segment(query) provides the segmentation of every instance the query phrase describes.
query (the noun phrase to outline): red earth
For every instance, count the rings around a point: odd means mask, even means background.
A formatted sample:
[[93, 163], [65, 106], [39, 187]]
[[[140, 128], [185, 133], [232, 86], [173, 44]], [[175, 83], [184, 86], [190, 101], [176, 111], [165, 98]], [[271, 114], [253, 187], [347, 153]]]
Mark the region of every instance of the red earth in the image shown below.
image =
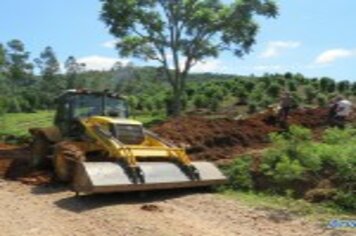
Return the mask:
[[[269, 142], [268, 135], [273, 132], [279, 132], [284, 130], [276, 123], [276, 117], [271, 110], [266, 112], [257, 114], [243, 120], [237, 120], [224, 118], [218, 119], [211, 119], [195, 116], [184, 116], [171, 119], [152, 128], [152, 130], [164, 138], [169, 140], [174, 143], [186, 148], [189, 155], [195, 160], [202, 160], [217, 161], [223, 159], [229, 159], [233, 158], [238, 154], [244, 153], [249, 149], [257, 149], [265, 147]], [[289, 125], [293, 124], [300, 125], [319, 131], [326, 126], [327, 114], [327, 110], [319, 108], [317, 109], [309, 109], [305, 110], [301, 109], [293, 111], [288, 120]]]

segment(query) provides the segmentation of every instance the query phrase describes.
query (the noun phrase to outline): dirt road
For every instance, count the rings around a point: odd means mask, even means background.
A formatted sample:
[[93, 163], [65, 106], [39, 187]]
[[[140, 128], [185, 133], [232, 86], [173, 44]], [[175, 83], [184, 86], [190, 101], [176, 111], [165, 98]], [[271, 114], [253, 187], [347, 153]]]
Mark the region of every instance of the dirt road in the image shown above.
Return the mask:
[[138, 235], [142, 236], [146, 235], [165, 236], [173, 235], [212, 236], [244, 235], [248, 236], [277, 235], [347, 235], [340, 232], [327, 230], [316, 223], [310, 223], [303, 219], [283, 213], [252, 209], [235, 200], [231, 200], [216, 194], [192, 191], [182, 191], [156, 192], [143, 196], [139, 194], [117, 194], [86, 196], [75, 198], [72, 193], [60, 186], [44, 187], [29, 186], [16, 182], [0, 180], [0, 235], [13, 236], [34, 236], [49, 235], [53, 236], [72, 235]]

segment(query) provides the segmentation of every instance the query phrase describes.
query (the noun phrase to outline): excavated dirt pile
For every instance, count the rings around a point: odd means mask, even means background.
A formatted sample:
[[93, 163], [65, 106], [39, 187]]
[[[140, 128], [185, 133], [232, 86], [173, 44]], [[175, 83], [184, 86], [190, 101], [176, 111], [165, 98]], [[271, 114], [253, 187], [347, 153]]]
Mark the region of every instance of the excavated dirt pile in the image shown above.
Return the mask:
[[[183, 147], [186, 147], [188, 152], [193, 159], [215, 161], [223, 159], [231, 159], [237, 154], [246, 151], [246, 148], [258, 148], [263, 147], [269, 142], [268, 138], [268, 134], [275, 132], [282, 131], [273, 112], [269, 111], [263, 113], [257, 114], [244, 120], [222, 119], [210, 119], [194, 116], [186, 116], [171, 119], [164, 123], [152, 128], [152, 130], [167, 139]], [[292, 112], [287, 123], [301, 125], [313, 129], [319, 128], [325, 126], [327, 118], [327, 110], [318, 108], [305, 110], [300, 109]]]
[[328, 109], [321, 108], [318, 108], [314, 109], [303, 109], [295, 110], [295, 111], [291, 113], [291, 115], [289, 119], [289, 123], [292, 124], [300, 125], [312, 129], [321, 128], [327, 125], [328, 111]]
[[37, 185], [41, 185], [50, 183], [53, 179], [53, 175], [51, 171], [48, 170], [44, 171], [34, 171], [30, 166], [29, 160], [30, 154], [28, 147], [21, 147], [3, 144], [0, 143], [0, 178], [4, 178], [9, 180], [13, 180], [20, 181], [26, 184]]

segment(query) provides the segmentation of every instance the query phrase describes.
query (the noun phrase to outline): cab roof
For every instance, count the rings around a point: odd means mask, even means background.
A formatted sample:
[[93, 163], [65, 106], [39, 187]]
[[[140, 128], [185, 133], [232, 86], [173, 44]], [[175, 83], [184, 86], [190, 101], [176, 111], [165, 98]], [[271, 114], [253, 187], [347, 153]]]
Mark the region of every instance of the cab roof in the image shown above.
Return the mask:
[[126, 97], [109, 91], [110, 90], [98, 91], [93, 91], [85, 89], [68, 89], [70, 90], [66, 90], [58, 97], [61, 97], [69, 95], [92, 95], [101, 96], [105, 96], [113, 98], [121, 99], [126, 100]]

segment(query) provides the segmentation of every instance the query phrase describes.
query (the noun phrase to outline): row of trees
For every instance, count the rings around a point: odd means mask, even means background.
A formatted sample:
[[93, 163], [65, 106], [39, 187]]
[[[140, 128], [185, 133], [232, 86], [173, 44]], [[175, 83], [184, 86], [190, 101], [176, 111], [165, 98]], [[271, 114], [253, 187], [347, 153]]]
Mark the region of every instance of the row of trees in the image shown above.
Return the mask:
[[[69, 57], [64, 64], [65, 72], [61, 72], [61, 66], [52, 47], [46, 47], [43, 51], [35, 60], [31, 61], [29, 52], [25, 49], [25, 45], [20, 40], [13, 40], [4, 45], [0, 44], [0, 114], [6, 112], [31, 112], [37, 110], [54, 108], [54, 100], [64, 89], [77, 88], [86, 88], [96, 90], [109, 89], [127, 96], [133, 111], [137, 113], [173, 113], [170, 105], [174, 99], [169, 84], [162, 75], [162, 68], [146, 67], [136, 67], [132, 64], [125, 66], [118, 64], [109, 71], [87, 71], [84, 64], [79, 63], [73, 56]], [[336, 81], [330, 78], [306, 78], [302, 75], [289, 73], [283, 74], [266, 74], [260, 77], [223, 75], [209, 73], [205, 74], [189, 74], [186, 86], [180, 98], [182, 111], [198, 109], [202, 108], [217, 111], [222, 108], [237, 106], [248, 106], [251, 113], [277, 102], [280, 93], [286, 90], [291, 92], [297, 105], [309, 104], [314, 105], [324, 105], [329, 99], [337, 94], [342, 94], [352, 98], [356, 93], [356, 84], [348, 81]]]
[[0, 108], [1, 112], [18, 112], [22, 111], [29, 112], [38, 109], [47, 109], [52, 108], [55, 95], [64, 89], [74, 87], [78, 81], [77, 75], [84, 71], [85, 65], [78, 63], [74, 57], [70, 56], [65, 63], [65, 74], [61, 74], [60, 64], [52, 47], [46, 47], [37, 58], [31, 61], [30, 54], [26, 49], [24, 44], [19, 40], [11, 40], [4, 45], [0, 43], [0, 89], [1, 93], [0, 100]]

